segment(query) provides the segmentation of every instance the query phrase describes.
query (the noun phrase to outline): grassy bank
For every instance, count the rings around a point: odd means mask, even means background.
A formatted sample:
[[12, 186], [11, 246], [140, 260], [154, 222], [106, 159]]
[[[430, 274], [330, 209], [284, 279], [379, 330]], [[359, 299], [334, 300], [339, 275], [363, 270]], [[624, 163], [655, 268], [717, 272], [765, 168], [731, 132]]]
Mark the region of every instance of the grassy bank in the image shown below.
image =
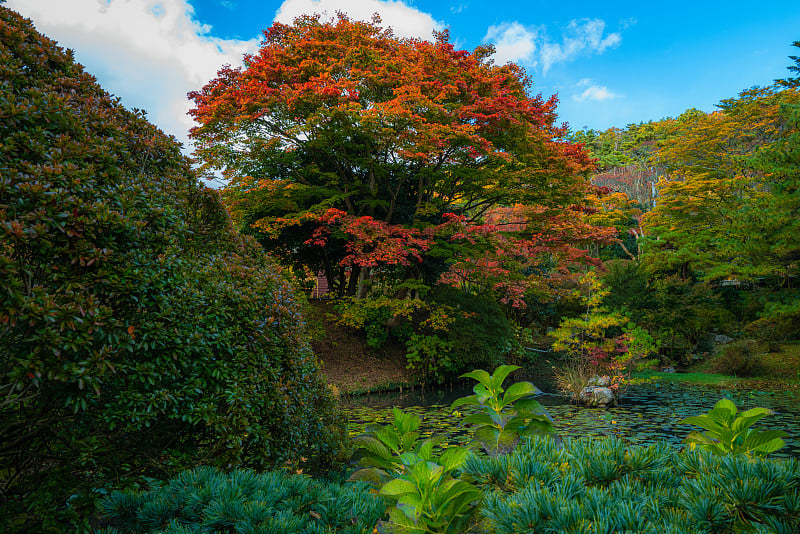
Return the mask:
[[662, 382], [679, 383], [685, 383], [731, 389], [800, 389], [800, 342], [791, 342], [774, 345], [769, 352], [760, 353], [755, 356], [757, 362], [752, 373], [744, 376], [714, 372], [719, 366], [718, 358], [713, 356], [684, 372], [672, 373], [662, 373], [654, 371], [645, 371], [634, 373], [633, 378], [640, 380], [658, 380]]

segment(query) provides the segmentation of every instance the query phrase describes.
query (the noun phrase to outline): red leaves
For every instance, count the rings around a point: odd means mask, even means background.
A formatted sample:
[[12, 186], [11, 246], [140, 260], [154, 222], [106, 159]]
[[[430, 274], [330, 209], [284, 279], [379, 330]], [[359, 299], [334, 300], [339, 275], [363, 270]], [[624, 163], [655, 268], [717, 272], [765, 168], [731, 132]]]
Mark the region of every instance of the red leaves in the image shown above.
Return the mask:
[[421, 254], [430, 248], [430, 240], [422, 235], [418, 230], [385, 223], [368, 216], [354, 217], [332, 207], [319, 217], [320, 226], [315, 230], [312, 238], [304, 242], [310, 245], [325, 246], [328, 236], [335, 232], [345, 237], [348, 241], [346, 247], [348, 254], [339, 263], [343, 266], [351, 266], [372, 267], [380, 265], [410, 265], [413, 261], [422, 262]]

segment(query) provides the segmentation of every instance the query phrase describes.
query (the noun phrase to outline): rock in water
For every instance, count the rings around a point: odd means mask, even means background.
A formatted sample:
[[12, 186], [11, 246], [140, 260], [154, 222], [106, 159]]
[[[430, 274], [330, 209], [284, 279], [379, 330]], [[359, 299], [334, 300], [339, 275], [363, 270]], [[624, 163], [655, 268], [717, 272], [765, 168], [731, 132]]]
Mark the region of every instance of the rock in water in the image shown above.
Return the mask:
[[590, 406], [604, 407], [616, 404], [616, 399], [614, 393], [610, 388], [597, 385], [591, 385], [582, 389], [579, 395], [579, 400], [584, 403]]

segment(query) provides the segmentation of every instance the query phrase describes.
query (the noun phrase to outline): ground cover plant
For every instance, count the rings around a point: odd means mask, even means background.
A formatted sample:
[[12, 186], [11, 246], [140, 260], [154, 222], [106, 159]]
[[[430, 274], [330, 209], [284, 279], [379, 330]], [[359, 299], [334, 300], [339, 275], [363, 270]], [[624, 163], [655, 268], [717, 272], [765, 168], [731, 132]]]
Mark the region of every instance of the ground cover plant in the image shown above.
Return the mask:
[[800, 502], [798, 496], [800, 465], [797, 460], [781, 461], [755, 460], [744, 455], [717, 456], [705, 451], [677, 452], [663, 445], [646, 447], [628, 446], [615, 438], [568, 440], [559, 448], [552, 440], [536, 437], [520, 446], [509, 456], [497, 458], [473, 458], [465, 464], [463, 476], [483, 489], [486, 496], [481, 506], [485, 531], [501, 534], [524, 532], [581, 532], [594, 533], [627, 532], [658, 533], [751, 532], [791, 533], [800, 528]]
[[0, 464], [0, 530], [65, 529], [111, 485], [146, 474], [162, 476], [201, 463], [271, 467], [287, 462], [321, 466], [332, 460], [339, 446], [331, 397], [318, 374], [290, 284], [252, 239], [236, 235], [216, 192], [204, 188], [177, 143], [145, 120], [143, 112], [126, 110], [74, 61], [72, 55], [35, 31], [28, 20], [0, 6], [0, 237]]
[[106, 525], [97, 534], [117, 534], [158, 532], [165, 534], [186, 534], [190, 532], [252, 532], [282, 534], [292, 532], [301, 532], [309, 534], [358, 534], [370, 532], [385, 511], [385, 505], [381, 498], [369, 493], [363, 485], [320, 482], [307, 476], [276, 471], [260, 473], [248, 470], [236, 470], [226, 473], [210, 467], [200, 467], [180, 474], [163, 484], [151, 479], [149, 488], [143, 491], [114, 492], [102, 503]]
[[[103, 501], [106, 518], [121, 528], [104, 532], [200, 532], [204, 528], [236, 528], [240, 531], [273, 531], [290, 526], [300, 532], [327, 532], [464, 533], [575, 532], [598, 533], [624, 532], [661, 533], [744, 532], [791, 533], [800, 528], [800, 463], [795, 459], [771, 461], [762, 457], [777, 449], [773, 446], [757, 455], [737, 454], [734, 448], [676, 450], [663, 443], [636, 447], [614, 437], [555, 440], [545, 434], [526, 437], [501, 454], [487, 455], [465, 447], [446, 444], [435, 438], [422, 438], [419, 417], [394, 408], [391, 424], [373, 426], [369, 432], [356, 438], [361, 466], [350, 479], [372, 483], [371, 495], [359, 484], [346, 489], [334, 482], [326, 488], [303, 477], [278, 473], [235, 472], [227, 476], [211, 470], [189, 472], [148, 492], [118, 492]], [[747, 434], [749, 424], [766, 413], [758, 408], [742, 413], [742, 419], [729, 425]], [[342, 509], [336, 517], [350, 522], [333, 523], [325, 505], [334, 494], [342, 498]], [[729, 415], [730, 401], [722, 400], [709, 414], [715, 417], [724, 408]], [[493, 376], [500, 384], [505, 377], [501, 371]], [[751, 436], [765, 437], [768, 433], [750, 432]], [[707, 422], [703, 415], [689, 422]]]

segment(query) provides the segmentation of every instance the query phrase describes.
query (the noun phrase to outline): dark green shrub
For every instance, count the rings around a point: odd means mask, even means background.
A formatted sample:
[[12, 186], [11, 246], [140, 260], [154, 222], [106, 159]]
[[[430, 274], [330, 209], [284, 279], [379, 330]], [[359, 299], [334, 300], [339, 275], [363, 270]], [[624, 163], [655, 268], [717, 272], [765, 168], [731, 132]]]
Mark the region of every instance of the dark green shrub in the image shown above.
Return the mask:
[[772, 344], [780, 341], [800, 339], [800, 299], [789, 299], [789, 303], [769, 303], [765, 308], [762, 317], [746, 325], [744, 331], [758, 340]]
[[0, 359], [0, 467], [0, 530], [64, 529], [58, 522], [72, 520], [81, 503], [89, 504], [105, 485], [145, 472], [160, 476], [198, 462], [265, 467], [288, 463], [326, 464], [338, 451], [340, 436], [331, 399], [319, 375], [290, 286], [253, 240], [236, 236], [215, 192], [202, 187], [176, 141], [145, 121], [143, 112], [129, 112], [98, 86], [73, 58], [12, 11], [0, 6]]
[[800, 462], [759, 460], [741, 456], [719, 457], [706, 452], [678, 452], [665, 445], [646, 447], [628, 446], [613, 438], [568, 440], [559, 448], [551, 438], [532, 438], [506, 457], [492, 458], [471, 457], [463, 467], [463, 477], [482, 487], [485, 495], [481, 508], [485, 531], [500, 534], [527, 532], [637, 532], [641, 533], [760, 532], [792, 533], [800, 528]]
[[140, 533], [182, 534], [189, 532], [259, 532], [280, 534], [294, 532], [329, 534], [338, 533], [358, 534], [371, 532], [385, 510], [385, 503], [378, 497], [371, 494], [365, 484], [349, 484], [323, 483], [302, 475], [288, 475], [278, 471], [259, 473], [248, 470], [236, 470], [226, 474], [208, 467], [183, 472], [164, 484], [151, 479], [149, 491], [114, 492], [102, 502], [104, 529], [99, 532], [107, 534]]
[[740, 376], [752, 376], [758, 373], [761, 368], [761, 361], [759, 354], [763, 353], [759, 344], [754, 340], [749, 339], [736, 341], [723, 345], [713, 359], [712, 366], [712, 370], [717, 373]]
[[449, 286], [437, 286], [432, 295], [432, 300], [436, 305], [452, 308], [451, 316], [455, 319], [448, 327], [447, 334], [442, 338], [448, 345], [448, 371], [454, 375], [477, 368], [494, 368], [499, 364], [505, 351], [514, 338], [513, 330], [500, 304], [490, 298], [465, 292]]
[[638, 262], [631, 260], [618, 259], [604, 263], [605, 271], [601, 273], [601, 279], [608, 288], [610, 293], [603, 299], [603, 304], [612, 310], [631, 310], [640, 318], [646, 309], [652, 309], [655, 305], [653, 293], [649, 286], [647, 274]]

